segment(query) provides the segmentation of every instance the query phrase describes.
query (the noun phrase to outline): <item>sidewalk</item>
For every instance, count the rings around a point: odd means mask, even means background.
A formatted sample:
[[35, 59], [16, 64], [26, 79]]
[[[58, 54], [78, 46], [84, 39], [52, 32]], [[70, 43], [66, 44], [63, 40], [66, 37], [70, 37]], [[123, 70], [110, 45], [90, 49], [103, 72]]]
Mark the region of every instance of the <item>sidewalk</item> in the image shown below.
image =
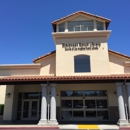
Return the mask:
[[93, 129], [98, 130], [119, 130], [119, 127], [116, 125], [108, 125], [102, 124], [104, 125], [98, 125], [94, 124], [90, 125], [86, 124], [85, 126], [85, 124], [81, 125], [80, 124], [78, 125], [68, 124], [70, 125], [59, 125], [59, 129], [64, 129], [65, 130], [65, 129], [69, 130], [67, 129], [71, 130], [76, 129], [74, 130], [79, 129], [92, 130], [92, 129], [95, 130]]

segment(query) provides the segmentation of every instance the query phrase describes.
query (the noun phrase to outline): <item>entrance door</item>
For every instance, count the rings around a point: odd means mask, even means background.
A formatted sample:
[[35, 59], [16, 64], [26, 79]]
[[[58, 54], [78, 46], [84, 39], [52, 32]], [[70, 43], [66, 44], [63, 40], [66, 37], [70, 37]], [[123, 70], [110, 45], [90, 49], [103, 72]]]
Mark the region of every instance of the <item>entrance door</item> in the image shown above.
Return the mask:
[[78, 91], [74, 91], [70, 90], [72, 91], [61, 91], [61, 119], [64, 120], [82, 121], [89, 120], [87, 121], [102, 120], [107, 120], [109, 119], [108, 114], [108, 110], [107, 95], [107, 91], [105, 90], [86, 90], [82, 91], [76, 90]]
[[39, 116], [39, 108], [38, 110], [39, 106], [39, 100], [23, 100], [22, 107], [22, 115], [21, 115], [23, 120], [38, 120]]

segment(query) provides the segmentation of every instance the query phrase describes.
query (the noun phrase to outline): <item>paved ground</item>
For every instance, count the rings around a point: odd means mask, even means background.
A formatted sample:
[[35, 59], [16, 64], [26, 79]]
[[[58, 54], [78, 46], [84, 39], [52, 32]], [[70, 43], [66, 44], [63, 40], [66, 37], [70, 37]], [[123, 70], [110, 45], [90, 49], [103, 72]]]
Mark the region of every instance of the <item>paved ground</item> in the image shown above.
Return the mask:
[[[76, 130], [80, 129], [91, 130], [119, 130], [119, 127], [116, 125], [95, 125], [97, 124], [93, 125], [95, 124], [90, 125], [86, 124], [85, 126], [85, 124], [81, 125], [82, 124], [77, 125], [71, 124], [67, 125], [67, 124], [65, 125], [59, 125], [59, 127], [53, 126], [49, 127], [51, 126], [45, 126], [29, 125], [0, 125], [0, 130], [17, 130], [15, 129], [22, 130], [59, 130], [57, 129], [63, 130], [61, 129], [66, 130]], [[127, 130], [125, 129], [120, 129], [123, 130]], [[129, 130], [130, 130], [130, 129], [126, 129]]]
[[95, 130], [93, 129], [98, 130], [119, 130], [119, 127], [116, 125], [95, 125], [97, 124], [93, 125], [95, 124], [89, 125], [88, 124], [84, 125], [86, 124], [80, 125], [81, 124], [77, 125], [70, 124], [68, 125], [59, 125], [60, 130], [61, 129], [65, 129], [63, 130], [68, 129], [66, 130], [70, 129], [68, 130], [72, 129], [70, 130], [77, 129], [83, 129], [90, 130], [92, 129]]

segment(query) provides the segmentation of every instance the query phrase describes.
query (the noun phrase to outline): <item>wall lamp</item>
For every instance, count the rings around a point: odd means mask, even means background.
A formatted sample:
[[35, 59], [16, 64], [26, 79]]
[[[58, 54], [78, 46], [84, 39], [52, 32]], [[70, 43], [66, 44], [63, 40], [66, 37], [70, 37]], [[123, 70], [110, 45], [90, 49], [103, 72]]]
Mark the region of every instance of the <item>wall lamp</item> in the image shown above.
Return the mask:
[[6, 97], [9, 98], [11, 94], [9, 92], [8, 94], [7, 92]]

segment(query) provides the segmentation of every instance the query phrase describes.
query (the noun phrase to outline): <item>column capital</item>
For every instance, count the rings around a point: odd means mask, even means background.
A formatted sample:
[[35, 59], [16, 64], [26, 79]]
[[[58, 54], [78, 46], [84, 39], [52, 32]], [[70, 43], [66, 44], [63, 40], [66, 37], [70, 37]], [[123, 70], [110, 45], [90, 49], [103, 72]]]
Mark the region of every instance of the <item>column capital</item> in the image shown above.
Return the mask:
[[51, 88], [52, 87], [56, 87], [57, 84], [55, 83], [50, 83]]
[[124, 85], [123, 84], [123, 82], [117, 82], [115, 83], [117, 87], [120, 86]]
[[42, 87], [45, 87], [49, 84], [43, 84], [45, 83], [41, 84]]
[[130, 82], [127, 82], [125, 83], [127, 87], [128, 85], [130, 88]]

